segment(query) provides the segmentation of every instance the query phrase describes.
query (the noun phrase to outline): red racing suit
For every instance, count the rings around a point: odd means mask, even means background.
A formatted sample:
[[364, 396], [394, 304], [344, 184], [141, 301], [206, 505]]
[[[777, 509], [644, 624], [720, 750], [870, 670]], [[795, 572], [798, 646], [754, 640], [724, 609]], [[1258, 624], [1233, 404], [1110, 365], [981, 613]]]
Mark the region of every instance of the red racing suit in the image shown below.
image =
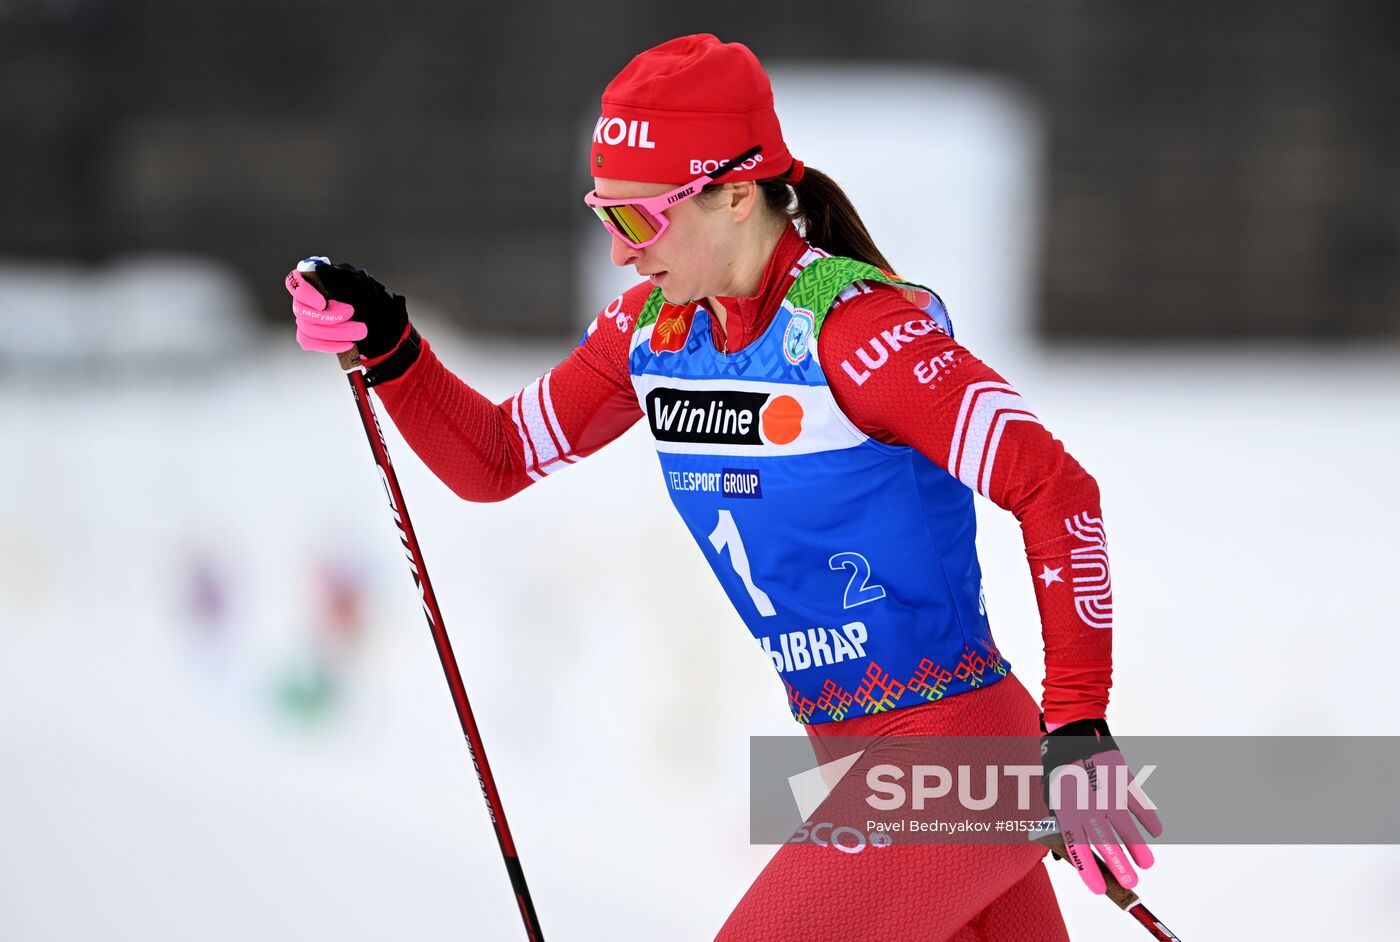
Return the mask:
[[[983, 424], [966, 421], [969, 391], [1006, 381], [947, 334], [934, 330], [915, 336], [904, 325], [924, 316], [897, 288], [861, 283], [863, 289], [832, 305], [821, 334], [823, 371], [838, 406], [863, 433], [884, 443], [911, 446], [947, 470], [953, 455], [978, 455], [978, 468], [951, 471], [1018, 518], [1042, 625], [1046, 673], [1041, 708], [1049, 724], [1104, 717], [1111, 680], [1111, 596], [1098, 595], [1091, 606], [1075, 594], [1075, 549], [1084, 545], [1067, 520], [1102, 530], [1098, 488], [1094, 480], [1038, 420]], [[920, 939], [929, 942], [1062, 942], [1068, 937], [1037, 845], [901, 844], [854, 854], [810, 842], [782, 846], [719, 930], [718, 942]], [[591, 324], [583, 340], [563, 361], [504, 402], [493, 403], [449, 372], [424, 339], [420, 357], [403, 375], [376, 387], [393, 420], [420, 459], [459, 496], [470, 501], [499, 501], [607, 445], [643, 415], [628, 371], [631, 332], [652, 288], [644, 281], [610, 303]], [[1037, 735], [1036, 705], [1013, 673], [997, 683], [917, 706], [806, 727], [819, 760], [830, 757], [829, 736]], [[713, 333], [719, 348], [739, 351], [765, 331], [795, 277], [795, 263], [810, 246], [790, 227], [773, 250], [755, 297], [721, 299], [727, 322]]]
[[[1075, 593], [1073, 551], [1084, 544], [1065, 521], [1101, 521], [1098, 485], [1039, 421], [1014, 421], [994, 429], [965, 422], [969, 386], [1007, 381], [940, 330], [913, 337], [903, 326], [924, 315], [895, 288], [880, 284], [834, 303], [821, 335], [825, 376], [839, 407], [863, 433], [885, 443], [912, 446], [946, 469], [955, 438], [964, 452], [980, 453], [979, 492], [1015, 515], [1021, 527], [1041, 621], [1046, 673], [1041, 707], [1049, 724], [1104, 717], [1111, 680], [1111, 602], [1088, 607]], [[563, 361], [504, 402], [494, 404], [446, 369], [424, 338], [420, 358], [400, 377], [376, 387], [394, 422], [421, 460], [460, 497], [473, 501], [499, 501], [608, 444], [643, 416], [628, 370], [629, 337], [652, 287], [644, 281], [617, 298], [598, 315], [581, 343]], [[794, 264], [809, 246], [791, 226], [774, 249], [755, 297], [718, 299], [728, 313], [722, 331], [716, 321], [715, 342], [733, 352], [762, 334], [791, 284]]]

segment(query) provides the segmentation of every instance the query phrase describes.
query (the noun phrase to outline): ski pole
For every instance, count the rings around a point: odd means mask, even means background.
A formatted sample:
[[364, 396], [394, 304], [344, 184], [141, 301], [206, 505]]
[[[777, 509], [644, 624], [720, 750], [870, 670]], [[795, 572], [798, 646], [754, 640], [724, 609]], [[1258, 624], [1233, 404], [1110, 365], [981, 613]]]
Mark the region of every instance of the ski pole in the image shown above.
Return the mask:
[[[530, 942], [543, 942], [543, 935], [478, 729], [465, 690], [422, 555], [369, 393], [358, 351], [353, 348], [339, 355], [340, 365], [347, 375], [410, 567], [465, 738], [467, 746], [502, 854], [520, 913]], [[307, 281], [312, 281], [314, 274], [306, 274]]]
[[[1126, 911], [1141, 923], [1153, 937], [1161, 942], [1180, 942], [1182, 941], [1143, 905], [1135, 892], [1122, 886], [1099, 855], [1092, 851], [1090, 853], [1104, 878], [1106, 887], [1105, 895], [1121, 908]], [[1046, 846], [1054, 857], [1069, 863], [1067, 851], [1062, 834], [1054, 818], [1047, 818], [1040, 822], [1030, 839]]]

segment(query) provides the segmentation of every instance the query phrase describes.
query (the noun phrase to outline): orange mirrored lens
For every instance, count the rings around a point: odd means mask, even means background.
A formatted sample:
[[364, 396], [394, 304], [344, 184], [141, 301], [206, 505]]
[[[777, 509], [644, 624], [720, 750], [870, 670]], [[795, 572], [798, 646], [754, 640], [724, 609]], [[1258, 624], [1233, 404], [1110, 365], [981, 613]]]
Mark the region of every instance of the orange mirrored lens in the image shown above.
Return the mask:
[[655, 237], [660, 229], [660, 222], [634, 204], [625, 204], [616, 206], [594, 207], [595, 212], [601, 220], [612, 225], [624, 239], [637, 245], [647, 242]]

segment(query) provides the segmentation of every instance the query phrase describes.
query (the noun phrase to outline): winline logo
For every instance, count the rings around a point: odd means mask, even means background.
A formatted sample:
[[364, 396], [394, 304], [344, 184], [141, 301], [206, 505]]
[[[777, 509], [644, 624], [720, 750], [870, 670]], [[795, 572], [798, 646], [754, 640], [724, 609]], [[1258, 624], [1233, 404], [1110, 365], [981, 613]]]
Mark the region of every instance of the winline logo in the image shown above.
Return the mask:
[[804, 414], [800, 403], [791, 396], [738, 390], [715, 391], [657, 388], [646, 394], [646, 408], [649, 425], [655, 438], [664, 441], [711, 444], [754, 445], [787, 444], [797, 439], [801, 433]]

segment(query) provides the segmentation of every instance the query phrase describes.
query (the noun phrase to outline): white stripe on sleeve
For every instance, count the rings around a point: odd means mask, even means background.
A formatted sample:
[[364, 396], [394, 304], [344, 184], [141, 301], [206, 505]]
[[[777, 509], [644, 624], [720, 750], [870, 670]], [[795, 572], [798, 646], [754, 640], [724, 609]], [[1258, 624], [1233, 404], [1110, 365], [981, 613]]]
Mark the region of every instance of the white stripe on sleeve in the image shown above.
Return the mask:
[[967, 387], [960, 408], [951, 443], [947, 469], [967, 486], [990, 499], [990, 489], [997, 450], [1006, 425], [1014, 421], [1039, 422], [1019, 394], [1007, 384], [996, 382], [980, 382]]

